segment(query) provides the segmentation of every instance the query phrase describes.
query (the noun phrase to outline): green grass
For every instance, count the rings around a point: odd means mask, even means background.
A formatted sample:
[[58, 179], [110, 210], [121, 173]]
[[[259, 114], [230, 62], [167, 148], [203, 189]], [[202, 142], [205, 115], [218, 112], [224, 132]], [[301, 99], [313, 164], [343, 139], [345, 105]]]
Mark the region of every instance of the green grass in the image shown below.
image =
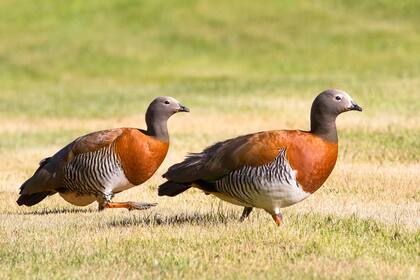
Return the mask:
[[[193, 106], [204, 98], [210, 109], [213, 105], [207, 95], [267, 94], [311, 96], [323, 89], [331, 86], [344, 87], [370, 105], [368, 110], [387, 109], [389, 113], [416, 112], [420, 110], [418, 102], [411, 102], [420, 95], [411, 89], [419, 85], [420, 59], [417, 54], [420, 43], [417, 17], [408, 15], [419, 6], [414, 0], [397, 5], [390, 1], [382, 1], [373, 12], [369, 4], [351, 4], [334, 1], [314, 1], [310, 3], [286, 1], [282, 4], [272, 1], [264, 4], [240, 1], [218, 1], [210, 3], [203, 1], [172, 1], [164, 4], [160, 1], [144, 1], [137, 3], [130, 1], [73, 1], [69, 4], [40, 1], [29, 3], [22, 1], [5, 1], [0, 12], [0, 33], [3, 39], [0, 49], [0, 64], [2, 91], [0, 106], [1, 115], [14, 116], [24, 115], [62, 117], [108, 117], [114, 115], [132, 114], [149, 101], [146, 97], [158, 94], [170, 94], [182, 97], [191, 96]], [[383, 97], [390, 94], [398, 94], [398, 106], [394, 108], [392, 100]]]
[[[34, 235], [32, 240], [18, 241], [16, 237], [7, 236], [15, 246], [2, 251], [3, 267], [12, 269], [10, 276], [19, 277], [23, 276], [34, 277], [34, 271], [39, 278], [52, 277], [56, 278], [65, 277], [69, 273], [81, 277], [88, 277], [94, 274], [97, 278], [122, 276], [128, 271], [141, 278], [167, 277], [171, 276], [193, 278], [200, 275], [210, 278], [226, 277], [231, 278], [264, 278], [283, 277], [299, 279], [313, 276], [319, 269], [318, 265], [325, 269], [330, 277], [339, 277], [342, 273], [324, 267], [323, 263], [336, 262], [349, 265], [343, 269], [355, 278], [370, 276], [353, 265], [362, 265], [366, 268], [375, 269], [372, 259], [381, 258], [393, 274], [404, 273], [410, 275], [413, 263], [418, 256], [418, 248], [419, 236], [414, 233], [402, 231], [397, 228], [383, 226], [373, 221], [361, 221], [355, 217], [340, 219], [331, 216], [305, 215], [291, 215], [283, 229], [279, 230], [275, 225], [256, 222], [245, 228], [232, 218], [233, 213], [221, 212], [209, 214], [191, 212], [161, 220], [160, 218], [131, 216], [123, 220], [110, 217], [101, 221], [96, 213], [86, 213], [84, 219], [74, 225], [66, 224], [62, 222], [53, 226], [40, 226], [35, 223], [28, 226], [25, 230], [30, 234], [42, 231], [42, 235]], [[48, 214], [57, 216], [67, 215], [72, 221], [80, 212], [63, 214]], [[28, 272], [21, 262], [33, 262], [33, 270]], [[67, 243], [65, 239], [73, 239], [85, 245]], [[41, 215], [34, 220], [40, 220], [49, 217]], [[86, 266], [93, 267], [93, 270], [85, 271]], [[372, 270], [369, 275], [374, 278], [376, 273]], [[154, 238], [157, 230], [160, 238]], [[13, 216], [20, 220], [29, 219]], [[57, 229], [62, 233], [57, 237]], [[118, 240], [109, 241], [118, 236]], [[400, 271], [393, 271], [397, 267]]]
[[[359, 279], [415, 279], [420, 272], [420, 158], [420, 5], [419, 1], [263, 1], [133, 1], [121, 0], [99, 1], [39, 1], [5, 0], [0, 3], [0, 197], [0, 278], [155, 278], [196, 279], [224, 278]], [[278, 229], [265, 212], [252, 213], [249, 221], [238, 223], [240, 209], [194, 191], [173, 199], [156, 197], [156, 188], [165, 169], [189, 152], [197, 151], [218, 140], [260, 130], [290, 128], [307, 129], [310, 105], [315, 95], [329, 87], [345, 89], [364, 109], [363, 113], [345, 113], [338, 120], [340, 151], [336, 168], [324, 186], [309, 199], [284, 211], [285, 224]], [[39, 161], [75, 138], [90, 131], [119, 126], [144, 127], [144, 112], [149, 102], [157, 95], [171, 95], [192, 109], [190, 114], [176, 115], [170, 121], [171, 145], [169, 154], [163, 165], [148, 183], [117, 196], [116, 200], [143, 200], [160, 202], [152, 211], [132, 212], [113, 210], [97, 213], [95, 204], [84, 209], [72, 207], [59, 197], [50, 198], [33, 208], [19, 208], [15, 203], [18, 187], [35, 169]]]

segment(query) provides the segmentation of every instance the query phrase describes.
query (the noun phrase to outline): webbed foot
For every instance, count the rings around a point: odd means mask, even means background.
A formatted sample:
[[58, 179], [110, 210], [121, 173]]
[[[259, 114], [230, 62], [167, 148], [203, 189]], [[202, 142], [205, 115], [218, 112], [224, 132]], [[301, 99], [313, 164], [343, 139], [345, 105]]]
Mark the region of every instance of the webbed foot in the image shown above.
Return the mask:
[[136, 210], [144, 210], [148, 209], [157, 205], [157, 203], [136, 202], [129, 201], [127, 202], [108, 202], [104, 203], [103, 208], [125, 208], [129, 210], [129, 211]]

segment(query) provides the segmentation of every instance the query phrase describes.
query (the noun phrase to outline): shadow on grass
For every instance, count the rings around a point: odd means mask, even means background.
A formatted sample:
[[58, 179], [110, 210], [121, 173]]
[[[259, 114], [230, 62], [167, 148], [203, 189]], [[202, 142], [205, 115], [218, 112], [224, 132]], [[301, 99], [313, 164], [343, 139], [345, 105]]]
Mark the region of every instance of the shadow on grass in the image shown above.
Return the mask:
[[106, 224], [111, 227], [124, 227], [139, 226], [162, 225], [181, 225], [185, 224], [194, 225], [208, 225], [225, 224], [237, 221], [239, 220], [238, 214], [232, 211], [233, 212], [219, 212], [197, 213], [199, 212], [191, 213], [183, 213], [167, 216], [162, 216], [158, 214], [151, 215], [147, 216], [135, 216], [119, 219], [114, 220]]
[[97, 212], [97, 210], [89, 208], [42, 208], [44, 209], [40, 209], [28, 212], [9, 212], [4, 214], [19, 215], [43, 215], [58, 214], [62, 214], [83, 213], [90, 213]]

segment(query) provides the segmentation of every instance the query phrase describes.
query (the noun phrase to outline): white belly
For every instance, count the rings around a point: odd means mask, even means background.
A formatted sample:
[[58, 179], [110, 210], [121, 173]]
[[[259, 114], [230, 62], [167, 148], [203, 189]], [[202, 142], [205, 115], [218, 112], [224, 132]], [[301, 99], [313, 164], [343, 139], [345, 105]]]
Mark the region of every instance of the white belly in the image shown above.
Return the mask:
[[254, 197], [254, 202], [257, 207], [265, 209], [277, 209], [287, 207], [297, 203], [305, 199], [310, 196], [310, 193], [303, 191], [302, 188], [289, 184], [281, 184], [277, 185], [267, 186], [261, 188], [262, 192]]
[[119, 169], [117, 173], [116, 171], [106, 183], [105, 181], [105, 192], [108, 193], [113, 193], [113, 194], [121, 192], [130, 188], [134, 187], [134, 185], [129, 182], [124, 173], [122, 169]]
[[220, 180], [216, 181], [215, 185], [217, 192], [213, 194], [226, 201], [239, 205], [249, 207], [255, 207], [264, 209], [270, 213], [278, 213], [279, 209], [292, 205], [299, 202], [308, 197], [310, 193], [304, 191], [296, 179], [296, 171], [292, 169], [285, 155], [285, 149], [281, 149], [276, 159], [269, 163], [264, 165], [255, 167], [249, 166], [245, 166], [228, 174]]
[[310, 193], [304, 191], [300, 188], [299, 188], [294, 185], [283, 184], [279, 185], [269, 185], [257, 187], [260, 189], [260, 193], [254, 193], [252, 196], [252, 201], [242, 200], [238, 197], [234, 197], [230, 194], [226, 193], [212, 193], [217, 197], [223, 200], [236, 205], [247, 207], [252, 207], [261, 208], [271, 213], [274, 213], [281, 208], [287, 207], [297, 203], [305, 199], [310, 196]]

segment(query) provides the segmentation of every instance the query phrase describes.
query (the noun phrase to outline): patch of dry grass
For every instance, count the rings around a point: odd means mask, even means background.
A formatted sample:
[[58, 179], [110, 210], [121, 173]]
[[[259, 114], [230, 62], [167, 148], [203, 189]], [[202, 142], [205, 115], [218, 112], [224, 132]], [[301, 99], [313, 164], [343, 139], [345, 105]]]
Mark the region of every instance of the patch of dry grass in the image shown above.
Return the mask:
[[[131, 212], [120, 210], [107, 210], [100, 213], [96, 212], [96, 204], [83, 208], [76, 208], [66, 203], [58, 196], [54, 196], [31, 208], [20, 208], [15, 203], [18, 185], [34, 171], [38, 161], [78, 135], [89, 131], [109, 127], [142, 125], [141, 116], [137, 115], [119, 120], [105, 119], [88, 120], [81, 123], [76, 119], [55, 120], [51, 119], [30, 120], [10, 119], [0, 132], [15, 139], [26, 136], [21, 144], [2, 150], [0, 168], [0, 229], [0, 277], [20, 277], [61, 278], [65, 277], [88, 278], [93, 274], [97, 277], [160, 278], [194, 278], [199, 275], [211, 278], [262, 278], [285, 277], [293, 279], [310, 278], [384, 277], [414, 279], [419, 271], [420, 191], [419, 162], [411, 160], [397, 162], [389, 151], [381, 159], [361, 157], [356, 161], [351, 150], [374, 155], [378, 150], [368, 150], [357, 137], [345, 143], [335, 170], [323, 188], [305, 201], [284, 210], [285, 221], [281, 228], [276, 228], [269, 215], [260, 210], [254, 211], [246, 222], [239, 224], [238, 219], [242, 209], [219, 201], [196, 190], [191, 190], [176, 198], [159, 198], [156, 194], [156, 186], [163, 181], [159, 176], [171, 164], [181, 159], [189, 151], [197, 151], [216, 140], [243, 133], [277, 127], [278, 122], [276, 116], [264, 115], [258, 117], [251, 114], [200, 114], [200, 108], [193, 109], [193, 113], [174, 116], [169, 125], [173, 135], [169, 155], [155, 176], [146, 183], [116, 196], [117, 201], [130, 200], [158, 202], [159, 206], [149, 211]], [[364, 123], [362, 114], [350, 113], [339, 121], [339, 129], [352, 135], [354, 128], [378, 133], [394, 126], [395, 117], [384, 116], [382, 122]], [[40, 141], [39, 136], [43, 133], [54, 136], [64, 132], [55, 145]], [[289, 118], [290, 127], [304, 125], [302, 120]], [[406, 129], [418, 130], [417, 122], [406, 122]], [[285, 108], [279, 116], [293, 116], [293, 110]]]
[[[420, 78], [418, 1], [267, 1], [263, 4], [253, 1], [142, 1], [112, 0], [72, 1], [66, 4], [49, 0], [29, 1], [13, 0], [0, 3], [0, 129], [0, 278], [64, 279], [140, 279], [271, 279], [275, 278], [298, 279], [417, 279], [420, 272]], [[284, 210], [284, 224], [278, 229], [265, 211], [255, 210], [244, 224], [237, 222], [242, 209], [195, 190], [174, 198], [159, 198], [156, 193], [163, 171], [190, 152], [199, 151], [211, 143], [238, 135], [262, 130], [292, 128], [307, 129], [310, 105], [315, 94], [328, 87], [344, 88], [364, 109], [363, 113], [345, 113], [338, 120], [340, 151], [336, 168], [324, 186], [307, 200]], [[73, 207], [56, 195], [31, 208], [16, 206], [17, 188], [36, 168], [39, 161], [80, 135], [97, 130], [121, 126], [144, 127], [143, 113], [151, 99], [159, 95], [172, 95], [191, 108], [191, 114], [179, 114], [170, 119], [171, 145], [167, 158], [153, 178], [144, 184], [115, 196], [116, 201], [131, 200], [158, 202], [158, 207], [145, 211], [108, 210], [98, 213], [96, 203], [84, 208]]]

